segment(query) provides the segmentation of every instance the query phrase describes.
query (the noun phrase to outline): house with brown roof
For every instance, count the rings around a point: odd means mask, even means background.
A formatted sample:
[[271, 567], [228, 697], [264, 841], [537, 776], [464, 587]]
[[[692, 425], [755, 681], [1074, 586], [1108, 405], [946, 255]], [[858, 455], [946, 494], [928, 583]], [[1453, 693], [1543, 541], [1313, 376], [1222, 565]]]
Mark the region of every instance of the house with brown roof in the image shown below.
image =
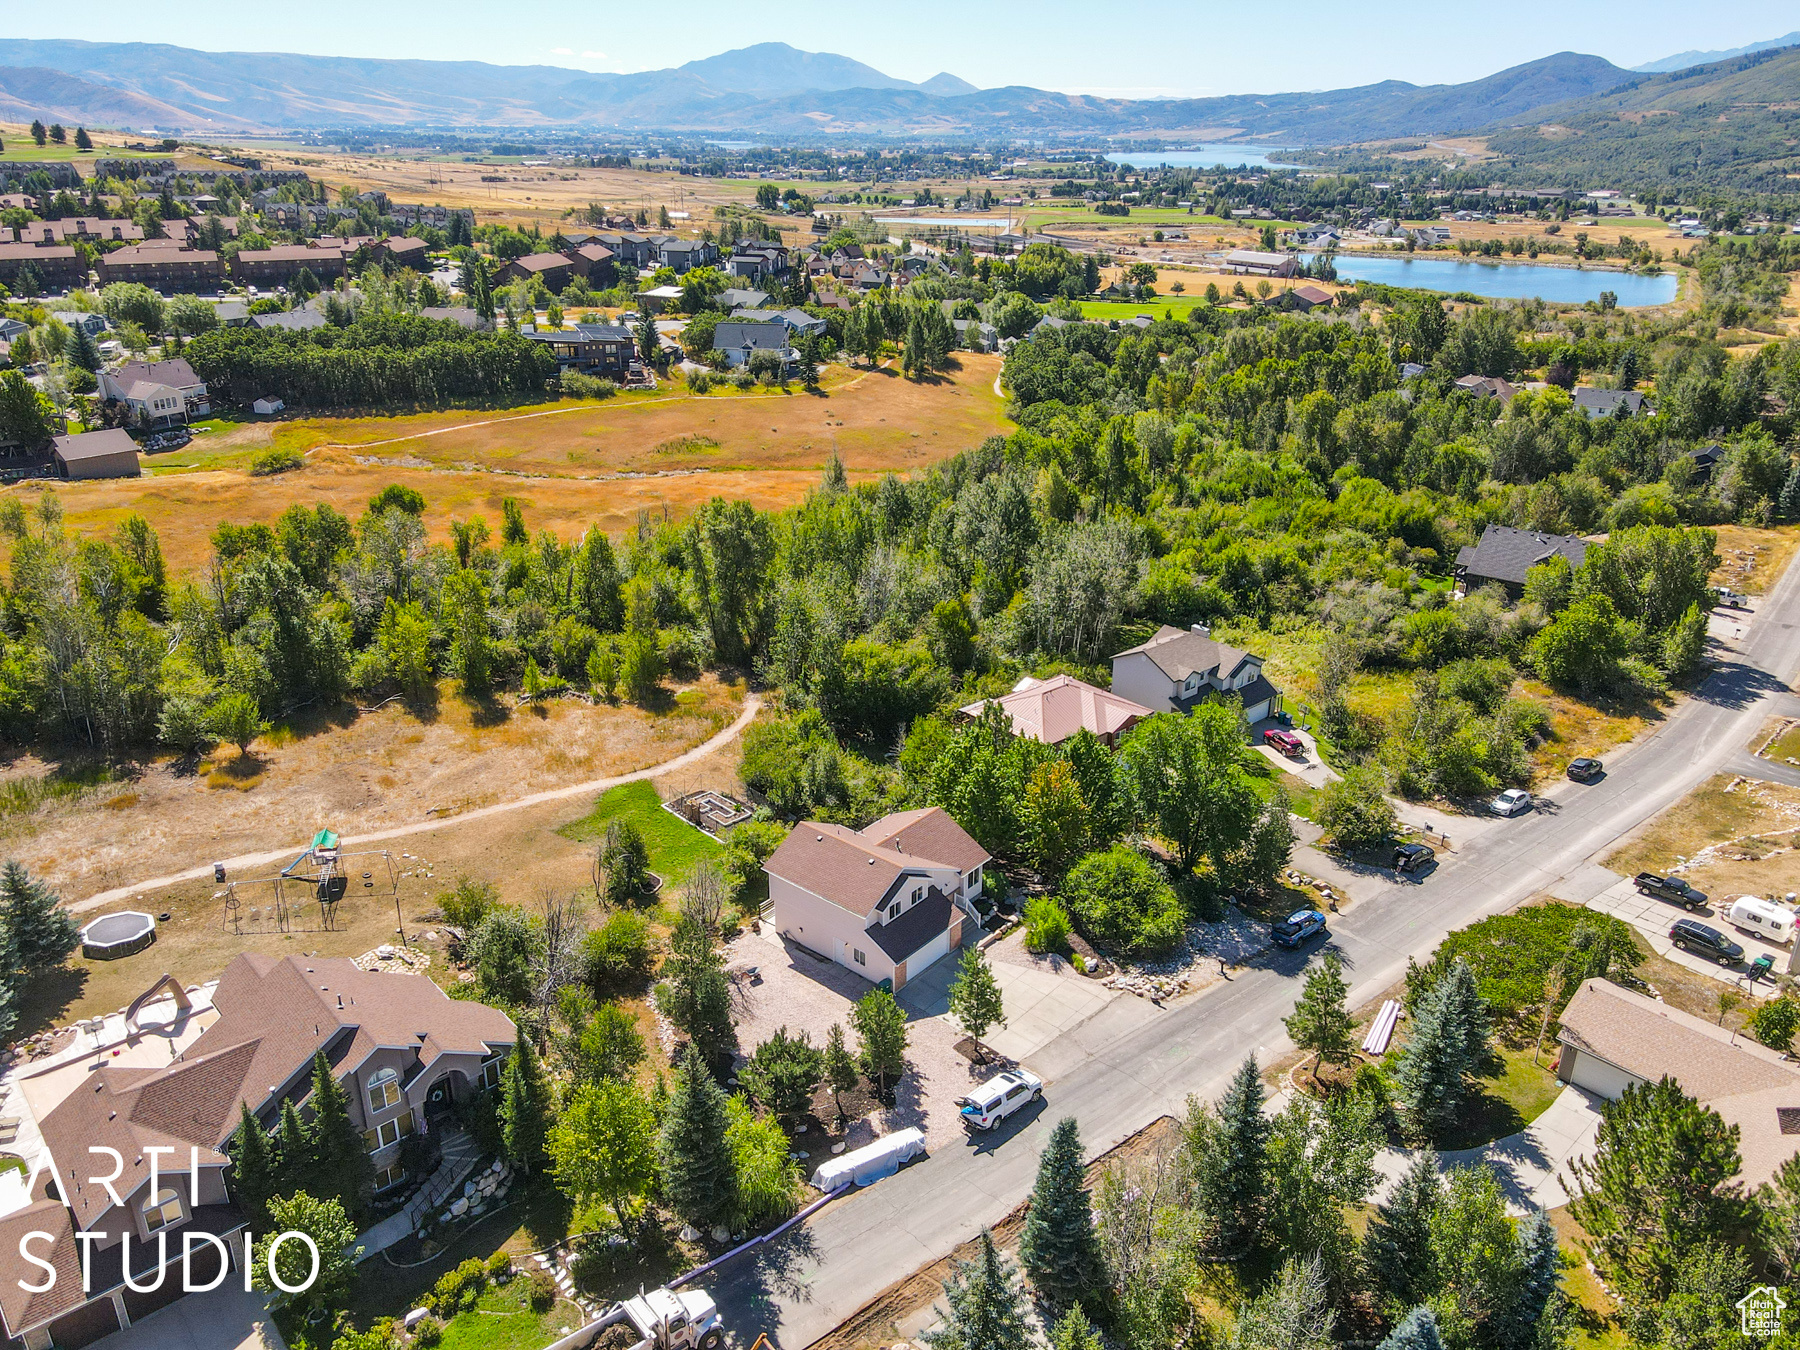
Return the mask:
[[0, 241], [0, 283], [16, 290], [20, 282], [34, 273], [40, 286], [47, 291], [65, 291], [84, 285], [87, 280], [87, 266], [72, 245], [53, 246]]
[[555, 293], [567, 286], [574, 274], [575, 266], [567, 256], [559, 253], [541, 253], [529, 255], [512, 260], [500, 271], [499, 278], [502, 282], [541, 280], [547, 289]]
[[348, 240], [314, 246], [278, 246], [263, 250], [241, 250], [232, 259], [231, 270], [234, 280], [250, 286], [289, 287], [304, 269], [320, 284], [332, 282], [347, 275], [346, 254], [355, 251]]
[[391, 259], [397, 267], [408, 268], [421, 272], [429, 271], [427, 242], [422, 239], [403, 236], [394, 236], [376, 241], [370, 248], [372, 255], [383, 260]]
[[939, 807], [891, 814], [858, 831], [819, 822], [801, 821], [765, 863], [776, 930], [786, 939], [873, 982], [889, 981], [895, 990], [956, 948], [980, 926], [975, 902], [981, 895], [990, 854]]
[[103, 403], [123, 403], [126, 407], [128, 417], [135, 426], [160, 427], [182, 424], [193, 418], [210, 415], [208, 388], [183, 357], [157, 362], [130, 362], [99, 372], [99, 397]]
[[111, 428], [92, 432], [60, 435], [52, 439], [52, 458], [60, 477], [73, 480], [140, 476], [140, 466], [136, 443], [123, 428]]
[[1044, 681], [1024, 676], [1007, 695], [963, 706], [958, 712], [961, 718], [974, 720], [989, 706], [997, 706], [1006, 714], [1016, 734], [1051, 745], [1059, 744], [1085, 729], [1109, 746], [1139, 721], [1152, 715], [1151, 709], [1067, 675], [1059, 675]]
[[1608, 1101], [1617, 1100], [1628, 1088], [1672, 1077], [1686, 1095], [1715, 1110], [1737, 1133], [1742, 1166], [1736, 1178], [1750, 1191], [1771, 1178], [1779, 1167], [1800, 1149], [1800, 1064], [1743, 1036], [1607, 980], [1589, 979], [1579, 987], [1561, 1017], [1558, 1078]]
[[[183, 1297], [182, 1252], [195, 1247], [188, 1284], [201, 1286], [240, 1263], [246, 1219], [229, 1190], [227, 1145], [245, 1106], [265, 1129], [274, 1129], [285, 1101], [308, 1114], [314, 1056], [321, 1051], [344, 1088], [381, 1188], [401, 1185], [400, 1142], [414, 1133], [445, 1141], [457, 1130], [454, 1103], [493, 1088], [517, 1034], [505, 1014], [472, 1001], [454, 1000], [423, 976], [362, 971], [347, 959], [238, 955], [213, 987], [186, 990], [166, 975], [127, 1011], [120, 1043], [90, 1071], [95, 1051], [24, 1074], [18, 1082], [42, 1138], [27, 1205], [0, 1217], [0, 1245], [12, 1253], [29, 1233], [28, 1250], [56, 1270], [55, 1282], [0, 1280], [0, 1332], [31, 1350], [84, 1346]], [[172, 1018], [146, 1035], [135, 1020], [141, 1007], [173, 989]]]
[[1150, 640], [1113, 656], [1112, 693], [1155, 711], [1187, 712], [1208, 698], [1235, 697], [1242, 702], [1247, 720], [1254, 724], [1272, 715], [1279, 707], [1280, 693], [1263, 673], [1263, 657], [1212, 639], [1209, 627], [1197, 624], [1186, 630], [1164, 625]]
[[224, 271], [216, 251], [190, 249], [176, 239], [162, 239], [129, 246], [102, 255], [97, 267], [103, 286], [125, 281], [142, 284], [165, 294], [198, 294], [217, 291], [223, 283]]

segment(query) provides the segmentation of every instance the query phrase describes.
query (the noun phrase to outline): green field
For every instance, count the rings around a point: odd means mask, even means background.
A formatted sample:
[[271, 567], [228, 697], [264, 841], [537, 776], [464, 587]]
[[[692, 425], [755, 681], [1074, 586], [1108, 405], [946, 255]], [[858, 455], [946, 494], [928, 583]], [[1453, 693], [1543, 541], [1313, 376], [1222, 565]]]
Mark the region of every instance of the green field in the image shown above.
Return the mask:
[[716, 860], [723, 850], [718, 842], [665, 809], [653, 785], [640, 781], [613, 788], [602, 795], [588, 815], [563, 827], [557, 832], [576, 842], [599, 841], [611, 820], [628, 821], [637, 827], [649, 849], [651, 870], [670, 884], [679, 883], [699, 864]]
[[1105, 321], [1117, 319], [1123, 321], [1144, 314], [1156, 319], [1171, 317], [1184, 320], [1195, 306], [1204, 302], [1204, 281], [1180, 297], [1164, 295], [1145, 301], [1121, 302], [1085, 300], [1078, 302], [1084, 318]]
[[73, 132], [70, 131], [71, 141], [63, 145], [48, 144], [41, 148], [32, 143], [28, 136], [14, 136], [6, 138], [0, 158], [9, 161], [48, 162], [79, 161], [96, 157], [117, 158], [137, 158], [166, 157], [165, 152], [140, 152], [97, 143], [92, 151], [80, 151], [72, 143]]

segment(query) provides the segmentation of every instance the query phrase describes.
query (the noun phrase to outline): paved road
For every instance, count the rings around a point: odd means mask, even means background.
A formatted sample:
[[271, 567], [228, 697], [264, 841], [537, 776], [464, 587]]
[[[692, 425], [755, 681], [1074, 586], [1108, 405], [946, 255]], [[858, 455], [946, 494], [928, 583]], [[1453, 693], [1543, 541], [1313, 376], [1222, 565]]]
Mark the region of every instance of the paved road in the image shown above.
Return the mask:
[[[1281, 953], [1147, 1022], [1137, 999], [1120, 999], [1031, 1059], [1049, 1083], [1045, 1106], [978, 1141], [960, 1143], [826, 1209], [782, 1239], [748, 1254], [706, 1282], [741, 1345], [763, 1332], [782, 1350], [801, 1350], [887, 1286], [998, 1220], [1027, 1195], [1049, 1127], [1066, 1114], [1078, 1117], [1090, 1155], [1104, 1150], [1165, 1112], [1179, 1112], [1189, 1093], [1212, 1099], [1247, 1053], [1267, 1060], [1290, 1049], [1279, 1020], [1291, 1010], [1304, 956]], [[1800, 666], [1800, 568], [1790, 568], [1770, 595], [1745, 639], [1655, 734], [1610, 758], [1605, 779], [1588, 787], [1564, 782], [1551, 789], [1544, 810], [1485, 830], [1434, 875], [1415, 887], [1384, 887], [1336, 921], [1330, 943], [1346, 962], [1353, 1007], [1402, 978], [1408, 957], [1428, 954], [1446, 933], [1551, 888], [1575, 900], [1610, 877], [1587, 862], [1708, 776], [1730, 766], [1768, 715], [1800, 711], [1788, 685]]]

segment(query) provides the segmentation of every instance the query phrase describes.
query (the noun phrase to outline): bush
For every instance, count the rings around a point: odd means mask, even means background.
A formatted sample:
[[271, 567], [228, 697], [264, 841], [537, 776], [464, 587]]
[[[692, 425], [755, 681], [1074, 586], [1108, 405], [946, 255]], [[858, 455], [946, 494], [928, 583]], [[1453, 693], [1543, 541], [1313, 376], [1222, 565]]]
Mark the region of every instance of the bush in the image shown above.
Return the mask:
[[558, 1290], [555, 1280], [547, 1271], [537, 1270], [530, 1273], [527, 1298], [528, 1304], [532, 1311], [540, 1314], [548, 1312], [556, 1303], [558, 1296]]
[[1088, 938], [1109, 951], [1125, 954], [1155, 954], [1167, 951], [1180, 941], [1184, 930], [1184, 911], [1172, 888], [1142, 856], [1120, 844], [1105, 852], [1087, 855], [1067, 874], [1061, 895], [1074, 922]]
[[287, 447], [262, 451], [253, 458], [249, 472], [253, 476], [271, 476], [299, 469], [304, 467], [304, 456], [298, 451]]
[[647, 920], [635, 912], [620, 909], [610, 914], [602, 924], [585, 935], [581, 943], [587, 981], [599, 994], [641, 984], [649, 977], [654, 958], [652, 938]]
[[437, 1317], [447, 1319], [453, 1317], [460, 1311], [473, 1307], [488, 1283], [487, 1269], [479, 1258], [470, 1258], [442, 1275], [433, 1287], [426, 1304]]
[[1317, 821], [1336, 847], [1351, 851], [1374, 847], [1393, 836], [1397, 823], [1394, 811], [1385, 794], [1385, 783], [1380, 771], [1371, 766], [1359, 766], [1350, 770], [1342, 779], [1327, 786], [1320, 795]]
[[488, 1278], [495, 1283], [506, 1283], [513, 1276], [511, 1258], [506, 1252], [496, 1252], [489, 1257], [486, 1263]]
[[440, 1344], [443, 1334], [442, 1323], [431, 1317], [426, 1317], [415, 1326], [412, 1333], [412, 1344], [419, 1347], [434, 1347]]
[[577, 398], [602, 399], [612, 397], [618, 390], [618, 384], [610, 379], [588, 375], [577, 371], [567, 371], [560, 376], [560, 388], [564, 395]]
[[1645, 957], [1634, 931], [1615, 918], [1567, 904], [1545, 903], [1489, 917], [1449, 934], [1428, 963], [1408, 967], [1407, 1008], [1417, 1006], [1433, 983], [1460, 957], [1475, 974], [1478, 993], [1496, 1022], [1523, 1019], [1533, 1026], [1545, 999], [1547, 978], [1556, 977], [1551, 1013], [1556, 1016], [1584, 977], [1606, 977], [1623, 984], [1633, 983], [1632, 971]]
[[497, 906], [499, 898], [497, 890], [492, 883], [475, 880], [466, 876], [459, 876], [452, 889], [439, 895], [435, 901], [445, 923], [469, 933]]
[[735, 826], [727, 840], [721, 866], [732, 883], [738, 904], [747, 906], [756, 898], [756, 881], [761, 875], [762, 865], [787, 836], [787, 828], [777, 821], [752, 819]]
[[1030, 899], [1024, 907], [1023, 916], [1026, 927], [1025, 942], [1027, 949], [1035, 953], [1062, 953], [1068, 951], [1071, 923], [1067, 911], [1055, 900], [1046, 895]]

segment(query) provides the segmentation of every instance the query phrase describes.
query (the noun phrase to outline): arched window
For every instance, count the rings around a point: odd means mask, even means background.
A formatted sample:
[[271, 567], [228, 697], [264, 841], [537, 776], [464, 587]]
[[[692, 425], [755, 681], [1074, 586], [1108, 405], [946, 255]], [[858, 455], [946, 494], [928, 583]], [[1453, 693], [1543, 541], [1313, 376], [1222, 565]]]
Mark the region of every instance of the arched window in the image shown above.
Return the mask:
[[390, 1066], [378, 1070], [369, 1078], [367, 1088], [369, 1109], [372, 1114], [388, 1109], [399, 1101], [398, 1072]]
[[171, 1188], [162, 1188], [143, 1207], [146, 1230], [152, 1232], [179, 1223], [182, 1218], [182, 1208], [177, 1192]]

